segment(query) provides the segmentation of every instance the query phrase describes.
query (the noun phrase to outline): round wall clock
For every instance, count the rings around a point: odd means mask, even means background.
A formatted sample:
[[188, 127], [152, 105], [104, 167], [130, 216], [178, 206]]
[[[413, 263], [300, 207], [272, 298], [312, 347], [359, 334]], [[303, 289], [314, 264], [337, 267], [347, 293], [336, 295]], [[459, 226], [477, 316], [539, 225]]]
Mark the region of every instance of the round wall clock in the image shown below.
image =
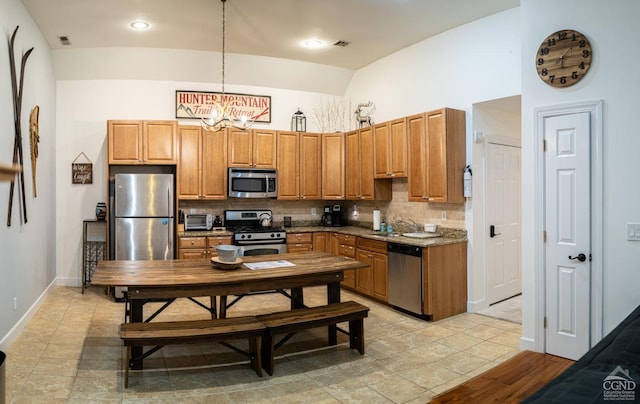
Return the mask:
[[541, 80], [554, 87], [567, 87], [577, 83], [588, 72], [592, 58], [592, 51], [591, 46], [587, 38], [581, 33], [577, 31], [568, 29], [555, 32], [547, 37], [541, 44], [538, 49], [536, 57], [536, 66], [537, 72]]

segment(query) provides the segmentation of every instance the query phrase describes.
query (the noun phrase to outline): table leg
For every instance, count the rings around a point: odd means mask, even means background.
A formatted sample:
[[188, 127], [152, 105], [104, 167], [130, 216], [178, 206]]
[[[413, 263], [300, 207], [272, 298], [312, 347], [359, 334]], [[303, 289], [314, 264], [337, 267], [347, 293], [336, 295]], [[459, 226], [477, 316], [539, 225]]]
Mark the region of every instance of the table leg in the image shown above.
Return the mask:
[[222, 319], [226, 318], [227, 300], [227, 296], [225, 295], [221, 296], [220, 295], [219, 308], [219, 318]]
[[303, 289], [301, 288], [292, 288], [291, 291], [291, 310], [301, 308], [305, 307], [304, 306], [304, 302]]
[[212, 319], [216, 319], [218, 317], [218, 313], [216, 301], [216, 296], [212, 296], [214, 295], [210, 296], [210, 310], [211, 317]]
[[[327, 304], [337, 303], [341, 302], [340, 301], [340, 282], [336, 282], [327, 284]], [[337, 325], [330, 325], [328, 328], [328, 337], [329, 345], [337, 345]]]
[[[143, 322], [143, 308], [144, 302], [140, 299], [130, 299], [131, 309], [130, 317], [132, 323], [139, 322]], [[129, 364], [130, 368], [135, 370], [139, 370], [143, 369], [143, 361], [142, 357], [143, 351], [143, 347], [139, 346], [133, 346], [131, 349], [131, 358], [139, 358], [137, 359], [132, 359]]]

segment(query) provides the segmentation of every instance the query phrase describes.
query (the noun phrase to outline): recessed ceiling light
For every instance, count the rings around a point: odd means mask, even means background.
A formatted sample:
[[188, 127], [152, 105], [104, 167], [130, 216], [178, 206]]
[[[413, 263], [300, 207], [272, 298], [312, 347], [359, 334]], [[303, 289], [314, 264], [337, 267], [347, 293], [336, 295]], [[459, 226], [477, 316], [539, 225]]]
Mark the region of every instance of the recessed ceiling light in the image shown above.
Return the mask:
[[320, 48], [324, 46], [324, 44], [321, 40], [315, 39], [304, 40], [304, 46], [311, 49], [315, 49]]
[[134, 30], [141, 31], [148, 29], [150, 26], [150, 24], [148, 22], [140, 20], [138, 20], [130, 23], [130, 27]]

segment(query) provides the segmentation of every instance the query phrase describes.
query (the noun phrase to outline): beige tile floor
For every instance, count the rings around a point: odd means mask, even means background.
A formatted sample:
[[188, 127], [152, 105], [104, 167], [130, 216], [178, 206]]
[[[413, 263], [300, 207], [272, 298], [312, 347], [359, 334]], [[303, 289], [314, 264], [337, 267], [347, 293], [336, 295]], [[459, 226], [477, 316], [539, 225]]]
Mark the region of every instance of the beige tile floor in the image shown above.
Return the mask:
[[[521, 325], [480, 315], [464, 314], [433, 323], [415, 318], [345, 291], [341, 299], [361, 301], [372, 309], [365, 323], [365, 356], [349, 349], [346, 337], [339, 333], [339, 345], [326, 347], [326, 328], [298, 333], [279, 350], [274, 375], [260, 378], [249, 368], [244, 357], [218, 344], [167, 346], [145, 360], [145, 372], [131, 372], [129, 388], [123, 389], [122, 348], [118, 335], [118, 327], [123, 318], [123, 305], [107, 298], [101, 289], [91, 288], [83, 295], [78, 288], [55, 287], [45, 303], [7, 353], [6, 374], [7, 403], [106, 403], [110, 402], [197, 403], [357, 403], [426, 403], [433, 396], [493, 367], [518, 352]], [[289, 301], [281, 295], [270, 294], [244, 298], [229, 310], [229, 316], [286, 309]], [[207, 318], [207, 312], [187, 299], [181, 299], [172, 304], [158, 319], [186, 319]], [[305, 291], [305, 302], [310, 305], [326, 304], [325, 288], [310, 288]], [[145, 314], [150, 313], [159, 303], [145, 306]]]

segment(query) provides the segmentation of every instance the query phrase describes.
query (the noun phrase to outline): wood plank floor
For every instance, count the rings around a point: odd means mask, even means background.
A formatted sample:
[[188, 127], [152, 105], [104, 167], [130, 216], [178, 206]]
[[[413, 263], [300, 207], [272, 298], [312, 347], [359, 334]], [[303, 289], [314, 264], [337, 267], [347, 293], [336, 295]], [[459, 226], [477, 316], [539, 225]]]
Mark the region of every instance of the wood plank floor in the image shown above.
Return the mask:
[[494, 402], [505, 403], [517, 403], [533, 394], [549, 381], [561, 373], [575, 361], [546, 354], [529, 351], [522, 351], [510, 359], [490, 370], [456, 387], [433, 398], [431, 403], [490, 403]]

